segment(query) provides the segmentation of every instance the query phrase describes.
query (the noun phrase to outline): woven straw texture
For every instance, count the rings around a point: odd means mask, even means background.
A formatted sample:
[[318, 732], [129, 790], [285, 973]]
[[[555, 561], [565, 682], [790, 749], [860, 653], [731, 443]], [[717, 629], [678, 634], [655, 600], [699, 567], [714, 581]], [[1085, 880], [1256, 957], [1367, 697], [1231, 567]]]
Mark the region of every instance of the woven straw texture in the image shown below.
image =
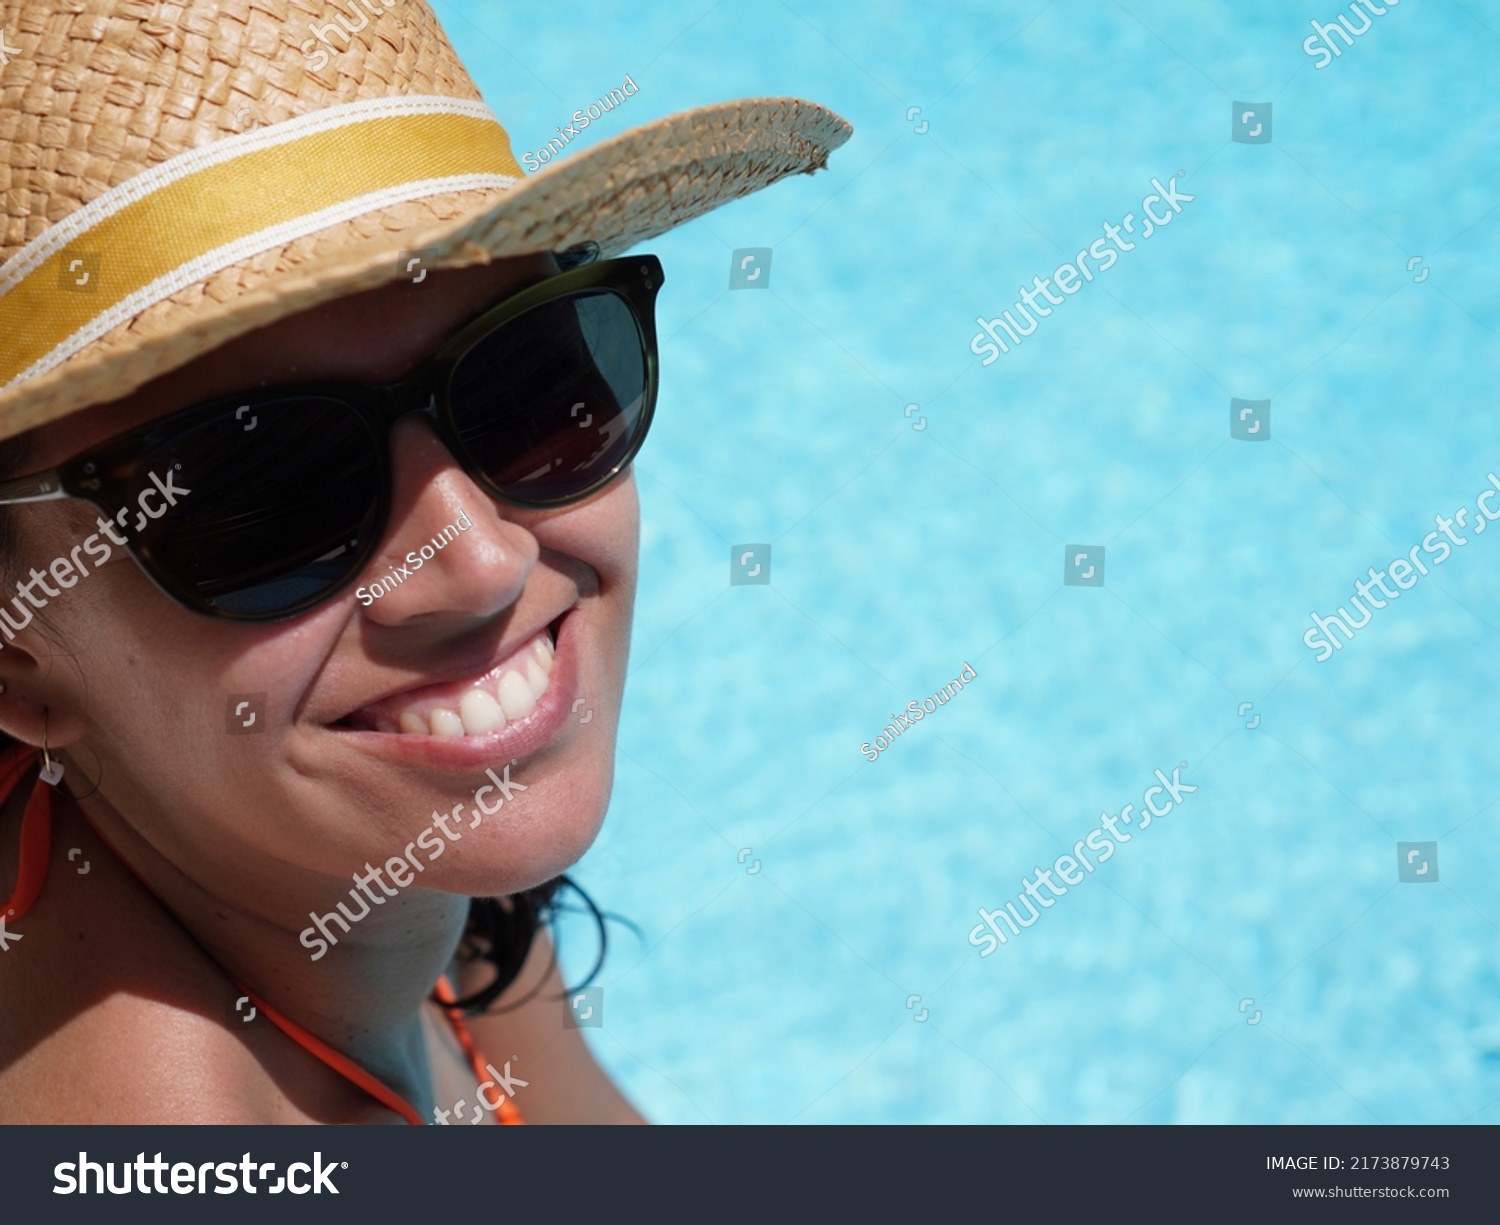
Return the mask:
[[[13, 54], [0, 72], [0, 265], [41, 233], [110, 188], [181, 153], [232, 135], [348, 102], [416, 94], [477, 101], [479, 94], [423, 0], [393, 0], [379, 16], [315, 0], [225, 0], [179, 4], [136, 0], [3, 0], [0, 19]], [[821, 168], [852, 131], [844, 120], [816, 104], [785, 98], [730, 103], [690, 111], [631, 131], [553, 165], [512, 188], [453, 192], [380, 208], [239, 262], [147, 308], [47, 373], [0, 393], [0, 439], [126, 393], [233, 338], [328, 299], [391, 282], [405, 274], [399, 252], [435, 248], [437, 264], [454, 267], [593, 241], [605, 257], [788, 175]], [[316, 74], [302, 48], [310, 38], [308, 23], [354, 25], [353, 12], [365, 17]]]

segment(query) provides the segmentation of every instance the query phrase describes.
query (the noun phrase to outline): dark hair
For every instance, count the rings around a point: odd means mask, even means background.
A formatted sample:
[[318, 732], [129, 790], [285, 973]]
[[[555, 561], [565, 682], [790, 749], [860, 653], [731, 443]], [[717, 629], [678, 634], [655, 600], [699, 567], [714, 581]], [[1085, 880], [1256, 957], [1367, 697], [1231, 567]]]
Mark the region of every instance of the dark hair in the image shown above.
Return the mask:
[[[564, 874], [508, 897], [471, 897], [466, 925], [456, 956], [462, 963], [488, 961], [496, 973], [490, 984], [452, 1004], [471, 1017], [493, 1010], [492, 1005], [518, 977], [537, 934], [544, 924], [555, 928], [555, 917], [566, 910], [558, 898], [565, 889], [575, 892], [596, 922], [601, 945], [594, 966], [578, 987], [586, 986], [600, 971], [608, 942], [605, 917], [582, 889]], [[24, 467], [32, 450], [30, 434], [0, 441], [0, 478], [13, 476]], [[14, 519], [8, 507], [0, 507], [0, 566], [8, 562], [18, 550], [19, 540]], [[511, 1011], [534, 998], [542, 986], [540, 981], [530, 993], [499, 1011]], [[0, 732], [0, 752], [14, 744], [14, 738]], [[556, 941], [552, 964], [556, 965]]]
[[[607, 944], [606, 918], [586, 893], [565, 874], [537, 886], [508, 897], [471, 898], [466, 928], [457, 953], [460, 962], [488, 961], [495, 969], [495, 980], [480, 990], [454, 1002], [470, 1016], [492, 1011], [491, 1005], [519, 975], [536, 934], [545, 923], [555, 929], [555, 917], [565, 909], [557, 898], [565, 888], [574, 891], [595, 920], [600, 939], [600, 948], [595, 963], [581, 983], [568, 990], [576, 990], [592, 981], [602, 966]], [[533, 999], [541, 988], [541, 981], [528, 994], [497, 1011], [510, 1011]], [[556, 963], [556, 943], [552, 963]]]

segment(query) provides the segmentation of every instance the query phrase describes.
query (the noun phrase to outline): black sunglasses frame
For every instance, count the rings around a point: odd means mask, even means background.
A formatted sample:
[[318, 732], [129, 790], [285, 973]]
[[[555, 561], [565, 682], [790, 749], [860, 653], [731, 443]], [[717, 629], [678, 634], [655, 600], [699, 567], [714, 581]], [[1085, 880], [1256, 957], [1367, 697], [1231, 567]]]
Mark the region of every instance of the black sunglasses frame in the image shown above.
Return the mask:
[[[353, 409], [371, 435], [376, 483], [376, 516], [345, 577], [293, 605], [267, 612], [230, 612], [183, 583], [157, 562], [150, 545], [130, 538], [125, 546], [154, 584], [177, 603], [197, 613], [224, 620], [264, 623], [297, 617], [333, 599], [359, 576], [385, 537], [394, 492], [389, 440], [396, 421], [413, 412], [427, 417], [446, 448], [471, 479], [496, 501], [523, 509], [550, 510], [582, 502], [616, 480], [640, 451], [654, 414], [659, 384], [659, 360], [653, 304], [665, 277], [659, 259], [650, 253], [579, 266], [546, 278], [491, 307], [465, 324], [408, 377], [389, 384], [329, 382], [282, 385], [218, 397], [154, 420], [95, 445], [51, 469], [0, 482], [0, 506], [73, 498], [89, 501], [117, 523], [121, 508], [131, 506], [133, 490], [141, 485], [141, 456], [168, 441], [172, 432], [186, 432], [221, 413], [301, 396], [336, 400]], [[469, 352], [520, 316], [540, 306], [579, 294], [612, 292], [627, 304], [640, 334], [644, 372], [643, 402], [634, 439], [619, 461], [585, 488], [561, 498], [545, 501], [514, 497], [497, 486], [470, 456], [460, 437], [450, 398], [453, 375]]]

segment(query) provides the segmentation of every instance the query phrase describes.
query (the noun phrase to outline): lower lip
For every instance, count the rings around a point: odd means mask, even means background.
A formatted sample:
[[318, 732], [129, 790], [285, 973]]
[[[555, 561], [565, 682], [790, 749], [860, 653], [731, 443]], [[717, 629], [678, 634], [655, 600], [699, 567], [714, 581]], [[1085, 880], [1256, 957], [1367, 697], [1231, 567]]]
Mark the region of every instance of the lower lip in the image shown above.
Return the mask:
[[570, 718], [577, 681], [577, 661], [571, 611], [558, 623], [552, 668], [547, 687], [528, 716], [486, 735], [448, 737], [334, 729], [342, 739], [388, 760], [416, 765], [471, 770], [504, 761], [518, 761], [540, 750]]

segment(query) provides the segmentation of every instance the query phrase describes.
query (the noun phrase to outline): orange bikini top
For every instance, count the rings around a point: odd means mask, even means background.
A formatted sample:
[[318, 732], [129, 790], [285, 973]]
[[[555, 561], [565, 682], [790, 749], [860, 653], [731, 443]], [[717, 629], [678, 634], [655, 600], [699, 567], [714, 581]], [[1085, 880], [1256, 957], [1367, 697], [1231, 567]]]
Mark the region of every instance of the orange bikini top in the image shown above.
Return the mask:
[[[22, 818], [19, 867], [13, 894], [0, 908], [7, 921], [23, 917], [34, 904], [44, 885], [51, 858], [51, 814], [52, 786], [36, 782]], [[421, 1125], [426, 1121], [408, 1101], [344, 1055], [298, 1025], [232, 978], [226, 975], [259, 1012], [305, 1050], [411, 1124]], [[25, 745], [15, 745], [0, 754], [0, 805], [6, 802], [28, 769], [36, 766], [36, 749]], [[476, 1086], [494, 1084], [459, 1009], [446, 1007], [445, 1014], [476, 1076]], [[501, 1124], [519, 1124], [524, 1121], [511, 1098], [498, 1091], [498, 1106], [491, 1108]], [[438, 979], [434, 991], [442, 1003], [451, 1005], [457, 997], [445, 976]], [[155, 892], [95, 829], [102, 842], [155, 898]]]

